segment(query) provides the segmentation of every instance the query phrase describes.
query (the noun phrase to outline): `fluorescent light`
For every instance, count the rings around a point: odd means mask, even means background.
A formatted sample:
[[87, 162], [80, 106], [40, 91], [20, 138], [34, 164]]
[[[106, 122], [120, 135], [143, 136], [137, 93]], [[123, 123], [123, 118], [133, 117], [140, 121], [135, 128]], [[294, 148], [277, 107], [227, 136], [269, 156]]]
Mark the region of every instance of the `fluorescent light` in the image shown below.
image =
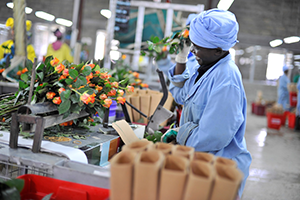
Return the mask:
[[53, 21], [55, 18], [55, 16], [42, 11], [36, 11], [35, 14], [36, 16], [42, 19], [49, 21]]
[[[30, 14], [32, 12], [32, 8], [28, 7], [25, 7], [25, 12], [26, 14]], [[12, 2], [10, 2], [6, 4], [7, 7], [13, 9], [14, 5], [14, 3]]]
[[72, 26], [73, 22], [72, 21], [61, 18], [57, 18], [55, 21], [56, 23], [61, 25], [69, 27]]
[[289, 36], [291, 37], [284, 38], [284, 42], [287, 44], [295, 43], [300, 41], [300, 37], [296, 36]]
[[111, 11], [107, 9], [102, 9], [100, 12], [100, 14], [109, 19], [111, 16]]
[[234, 1], [235, 0], [220, 0], [217, 6], [218, 9], [227, 10], [228, 10]]
[[280, 39], [276, 39], [272, 41], [269, 42], [271, 43], [269, 43], [271, 47], [276, 47], [282, 44], [284, 42]]

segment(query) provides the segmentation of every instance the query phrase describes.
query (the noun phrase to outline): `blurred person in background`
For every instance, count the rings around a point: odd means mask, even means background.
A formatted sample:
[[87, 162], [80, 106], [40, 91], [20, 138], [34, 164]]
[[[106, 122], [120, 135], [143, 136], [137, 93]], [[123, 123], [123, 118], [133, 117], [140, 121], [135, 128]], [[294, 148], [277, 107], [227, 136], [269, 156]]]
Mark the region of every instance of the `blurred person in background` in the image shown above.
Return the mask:
[[281, 105], [286, 112], [289, 108], [289, 96], [288, 85], [290, 82], [290, 81], [287, 75], [288, 75], [288, 68], [285, 64], [283, 67], [283, 71], [284, 73], [280, 78], [279, 76], [278, 89], [278, 98], [277, 103]]
[[[15, 38], [14, 29], [14, 19], [12, 18], [8, 18], [6, 22], [6, 26], [10, 28], [10, 35], [11, 39], [8, 40], [1, 44], [0, 49], [0, 64], [2, 64], [6, 62], [7, 57], [9, 57], [9, 59], [12, 59], [15, 53], [15, 46], [14, 42]], [[30, 20], [26, 20], [26, 25], [27, 45], [27, 58], [33, 62], [34, 62], [34, 58], [36, 58], [36, 56], [34, 48], [32, 44], [30, 44], [30, 41], [32, 34], [30, 31], [32, 26], [32, 22]]]
[[71, 63], [73, 62], [73, 57], [71, 54], [71, 50], [69, 46], [61, 40], [64, 38], [62, 32], [58, 29], [57, 29], [53, 32], [57, 39], [56, 41], [51, 44], [48, 45], [46, 57], [51, 56], [55, 57], [61, 62], [65, 60], [66, 60]]

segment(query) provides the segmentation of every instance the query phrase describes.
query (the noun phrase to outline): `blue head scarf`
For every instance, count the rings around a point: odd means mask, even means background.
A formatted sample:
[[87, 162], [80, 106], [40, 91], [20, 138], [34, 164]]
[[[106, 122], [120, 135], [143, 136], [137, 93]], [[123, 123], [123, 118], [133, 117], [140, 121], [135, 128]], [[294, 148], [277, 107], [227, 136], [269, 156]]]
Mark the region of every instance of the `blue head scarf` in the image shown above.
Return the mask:
[[284, 73], [287, 69], [288, 71], [288, 66], [284, 65], [283, 67], [283, 71]]
[[193, 13], [191, 15], [190, 13], [186, 21], [186, 25], [189, 25], [192, 20], [198, 15]]
[[228, 50], [232, 47], [238, 42], [237, 37], [239, 27], [238, 23], [234, 14], [228, 11], [217, 9], [213, 9], [201, 12], [198, 16], [191, 21], [190, 26], [190, 31], [189, 36], [192, 42], [201, 47], [208, 48], [216, 48], [220, 47], [224, 50]]

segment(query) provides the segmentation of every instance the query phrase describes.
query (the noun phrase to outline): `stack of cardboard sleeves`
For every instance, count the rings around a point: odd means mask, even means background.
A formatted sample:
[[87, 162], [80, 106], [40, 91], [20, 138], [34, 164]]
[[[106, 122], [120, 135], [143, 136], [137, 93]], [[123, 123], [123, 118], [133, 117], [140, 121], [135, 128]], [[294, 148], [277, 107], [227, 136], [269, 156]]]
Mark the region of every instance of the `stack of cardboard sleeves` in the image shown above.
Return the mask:
[[238, 169], [235, 161], [226, 158], [214, 156], [213, 154], [201, 152], [195, 152], [194, 148], [178, 145], [163, 143], [158, 142], [154, 144], [150, 141], [143, 139], [123, 146], [122, 151], [114, 156], [110, 161], [111, 178], [110, 179], [110, 200], [191, 200], [195, 199], [208, 200], [232, 200], [236, 198], [237, 192], [243, 177], [242, 172]]

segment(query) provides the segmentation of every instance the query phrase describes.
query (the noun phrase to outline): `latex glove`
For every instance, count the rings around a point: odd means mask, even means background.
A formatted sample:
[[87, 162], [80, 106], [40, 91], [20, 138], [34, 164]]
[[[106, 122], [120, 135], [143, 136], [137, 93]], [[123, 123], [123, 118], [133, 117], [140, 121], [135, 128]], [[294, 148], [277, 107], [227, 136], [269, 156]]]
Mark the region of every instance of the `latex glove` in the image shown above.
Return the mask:
[[188, 55], [190, 51], [190, 46], [188, 46], [185, 42], [183, 45], [183, 49], [181, 49], [181, 50], [176, 56], [175, 61], [178, 63], [186, 63], [188, 59], [187, 58]]
[[170, 129], [165, 132], [161, 137], [161, 142], [168, 143], [169, 143], [175, 140], [176, 143], [176, 140], [177, 134], [179, 130], [179, 126], [178, 128]]

